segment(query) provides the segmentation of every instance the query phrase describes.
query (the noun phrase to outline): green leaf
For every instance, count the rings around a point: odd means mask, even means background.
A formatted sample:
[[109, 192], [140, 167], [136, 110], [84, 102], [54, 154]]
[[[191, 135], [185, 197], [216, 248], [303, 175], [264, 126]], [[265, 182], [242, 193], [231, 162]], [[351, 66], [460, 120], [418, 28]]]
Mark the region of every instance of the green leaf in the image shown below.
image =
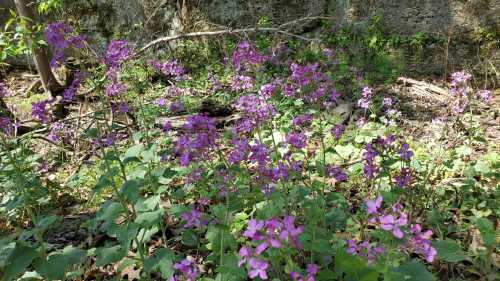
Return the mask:
[[125, 198], [131, 202], [136, 202], [139, 198], [139, 192], [144, 183], [142, 180], [132, 179], [133, 180], [128, 180], [124, 182], [121, 188], [120, 192]]
[[105, 221], [109, 222], [114, 220], [120, 216], [125, 210], [123, 206], [119, 203], [111, 201], [106, 201], [101, 207], [97, 215], [96, 216], [95, 220], [100, 221]]
[[436, 249], [438, 254], [438, 257], [444, 261], [448, 262], [453, 263], [465, 260], [469, 260], [469, 259], [462, 250], [460, 246], [455, 241], [451, 240], [440, 240], [434, 242], [433, 245]]
[[12, 280], [24, 273], [27, 268], [33, 260], [37, 255], [37, 253], [34, 249], [19, 242], [18, 242], [13, 250], [10, 255], [8, 260], [9, 260], [8, 264], [5, 269], [3, 276], [3, 280], [8, 281]]
[[175, 256], [171, 249], [161, 248], [157, 249], [153, 256], [149, 257], [144, 264], [144, 270], [147, 272], [158, 271], [158, 270], [162, 273], [162, 278], [169, 279], [173, 275], [174, 271], [172, 267], [172, 262]]
[[61, 220], [61, 218], [57, 216], [48, 216], [41, 219], [41, 220], [37, 222], [37, 231], [44, 232], [53, 224], [56, 222]]
[[417, 281], [433, 281], [434, 279], [433, 275], [429, 272], [423, 264], [415, 260], [412, 261], [401, 266], [393, 270], [394, 276], [393, 280]]
[[219, 252], [224, 251], [229, 248], [235, 250], [237, 246], [236, 240], [233, 236], [229, 231], [229, 230], [218, 227], [210, 227], [206, 234], [207, 240], [211, 243], [206, 247], [216, 253], [221, 253]]
[[220, 273], [221, 280], [234, 281], [240, 281], [247, 280], [247, 276], [245, 271], [243, 267], [238, 267], [238, 263], [239, 257], [234, 254], [228, 254], [223, 256], [222, 260], [222, 264], [218, 267], [217, 266], [216, 272]]
[[152, 196], [148, 198], [140, 198], [135, 205], [135, 210], [138, 212], [152, 211], [153, 210], [159, 205], [160, 200], [160, 196], [158, 195], [156, 196]]
[[150, 212], [139, 213], [135, 221], [138, 224], [144, 227], [149, 227], [156, 224], [160, 223], [161, 218], [164, 214], [164, 209], [160, 209]]
[[344, 273], [347, 277], [343, 280], [356, 281], [378, 281], [378, 273], [373, 269], [367, 266], [367, 262], [363, 260], [356, 256], [348, 254], [343, 248], [339, 248], [335, 257], [335, 268], [337, 273]]
[[125, 223], [127, 224], [118, 225], [114, 225], [109, 228], [107, 233], [112, 237], [116, 237], [118, 241], [124, 245], [129, 245], [132, 240], [137, 236], [139, 229], [138, 225], [133, 223]]
[[117, 262], [121, 260], [125, 257], [127, 253], [127, 249], [123, 247], [120, 245], [117, 245], [109, 247], [104, 247], [96, 249], [96, 256], [97, 254], [96, 263], [96, 267], [100, 267], [104, 266], [108, 264]]
[[65, 276], [65, 272], [69, 269], [69, 267], [75, 264], [80, 263], [86, 254], [84, 250], [79, 249], [72, 246], [66, 246], [63, 250], [50, 255], [47, 260], [37, 259], [34, 266], [35, 266], [37, 272], [48, 279], [53, 280], [63, 280]]
[[198, 245], [198, 238], [195, 232], [191, 230], [187, 229], [189, 230], [184, 230], [182, 234], [182, 241], [181, 239], [182, 244], [186, 245], [187, 246], [191, 246], [193, 247]]
[[211, 210], [214, 215], [222, 222], [226, 221], [226, 217], [228, 216], [228, 211], [224, 204], [219, 204], [217, 205], [211, 206]]
[[144, 147], [142, 144], [138, 144], [131, 147], [126, 151], [122, 159], [122, 161], [126, 163], [131, 161], [138, 160], [138, 158], [141, 153], [144, 149]]
[[488, 219], [484, 218], [478, 218], [474, 221], [479, 230], [481, 234], [484, 243], [486, 247], [491, 247], [496, 244], [497, 236], [497, 235], [492, 223]]
[[346, 145], [336, 145], [334, 148], [337, 153], [344, 159], [349, 159], [349, 158], [353, 153], [355, 151], [355, 147], [351, 144], [350, 143]]

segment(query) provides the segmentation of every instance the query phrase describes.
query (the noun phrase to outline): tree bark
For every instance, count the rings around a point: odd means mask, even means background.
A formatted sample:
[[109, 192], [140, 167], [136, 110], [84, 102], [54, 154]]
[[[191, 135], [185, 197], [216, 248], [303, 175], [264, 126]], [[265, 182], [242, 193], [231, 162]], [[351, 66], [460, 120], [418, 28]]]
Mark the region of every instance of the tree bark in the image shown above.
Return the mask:
[[[32, 49], [34, 61], [45, 91], [50, 93], [52, 97], [55, 97], [61, 93], [64, 87], [58, 82], [53, 73], [50, 66], [48, 57], [47, 53], [45, 49], [39, 46], [35, 46], [30, 38], [28, 38], [28, 46]], [[35, 14], [33, 8], [35, 4], [34, 1], [26, 0], [14, 0], [19, 16], [20, 16], [28, 20], [28, 27], [31, 31], [35, 18]]]

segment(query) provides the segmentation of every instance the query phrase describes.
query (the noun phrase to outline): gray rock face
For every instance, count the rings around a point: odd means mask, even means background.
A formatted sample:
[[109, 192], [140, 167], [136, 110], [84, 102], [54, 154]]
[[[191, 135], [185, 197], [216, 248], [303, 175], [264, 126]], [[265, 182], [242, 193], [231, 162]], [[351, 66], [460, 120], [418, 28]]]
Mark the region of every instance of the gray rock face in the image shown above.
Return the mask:
[[[124, 38], [136, 44], [141, 45], [157, 37], [185, 32], [221, 28], [221, 26], [238, 27], [253, 27], [264, 16], [274, 26], [285, 22], [308, 16], [333, 16], [337, 26], [346, 25], [363, 27], [372, 16], [381, 15], [384, 25], [397, 35], [410, 35], [421, 32], [445, 38], [448, 33], [463, 35], [471, 34], [482, 29], [500, 33], [500, 0], [75, 0], [66, 2], [66, 7], [53, 18], [63, 18], [80, 26], [83, 34], [89, 34], [98, 51], [103, 51], [107, 42], [115, 37]], [[9, 1], [0, 1], [0, 8], [9, 6]], [[0, 23], [6, 20], [0, 16]], [[472, 45], [471, 41], [464, 44]]]
[[273, 24], [277, 24], [308, 16], [334, 16], [339, 24], [358, 24], [375, 15], [382, 15], [385, 25], [397, 34], [408, 35], [418, 32], [435, 33], [447, 33], [450, 29], [456, 32], [468, 32], [486, 27], [491, 30], [499, 30], [500, 23], [500, 0], [331, 0], [168, 0], [76, 0], [69, 3], [65, 12], [69, 18], [82, 22], [86, 31], [100, 33], [106, 38], [111, 34], [125, 35], [134, 40], [148, 40], [156, 36], [177, 32], [186, 29], [196, 29], [201, 27], [200, 23], [192, 22], [198, 20], [233, 27], [253, 26], [264, 16]]

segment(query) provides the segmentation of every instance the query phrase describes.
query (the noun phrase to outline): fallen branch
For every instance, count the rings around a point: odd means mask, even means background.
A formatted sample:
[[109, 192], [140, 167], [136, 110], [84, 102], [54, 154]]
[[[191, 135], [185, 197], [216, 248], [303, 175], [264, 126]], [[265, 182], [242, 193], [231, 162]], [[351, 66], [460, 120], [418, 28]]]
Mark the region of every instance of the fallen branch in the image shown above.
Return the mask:
[[400, 77], [396, 81], [400, 82], [414, 86], [428, 92], [433, 92], [444, 96], [448, 96], [448, 91], [442, 88], [432, 84], [422, 81], [415, 80], [410, 78]]
[[306, 21], [322, 19], [332, 19], [332, 17], [317, 16], [319, 17], [308, 17], [299, 19], [281, 24], [279, 27], [262, 28], [256, 27], [251, 28], [229, 29], [229, 28], [220, 30], [196, 32], [176, 35], [172, 36], [167, 36], [159, 38], [147, 44], [133, 54], [131, 58], [135, 57], [141, 54], [150, 48], [158, 44], [186, 38], [191, 38], [205, 36], [212, 36], [216, 35], [258, 32], [279, 33], [288, 36], [300, 39], [306, 41], [320, 41], [319, 39], [313, 38], [308, 38], [300, 35], [294, 34], [284, 30], [284, 27], [292, 26], [301, 22]]

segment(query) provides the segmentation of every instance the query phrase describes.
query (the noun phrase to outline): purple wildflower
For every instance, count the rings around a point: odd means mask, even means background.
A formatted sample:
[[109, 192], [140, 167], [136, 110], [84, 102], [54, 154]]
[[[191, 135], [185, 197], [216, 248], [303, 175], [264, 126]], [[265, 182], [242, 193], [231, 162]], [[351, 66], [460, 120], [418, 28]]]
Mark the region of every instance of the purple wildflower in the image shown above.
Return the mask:
[[243, 236], [247, 237], [253, 240], [258, 240], [262, 239], [262, 234], [261, 236], [260, 232], [264, 227], [265, 224], [264, 221], [258, 221], [254, 219], [252, 219], [248, 222], [248, 226], [247, 229], [243, 234]]
[[6, 83], [0, 82], [0, 98], [6, 97], [10, 95], [10, 91], [9, 90], [5, 84]]
[[415, 236], [411, 238], [409, 242], [411, 248], [417, 253], [422, 254], [425, 258], [428, 263], [433, 262], [435, 257], [437, 254], [436, 248], [432, 247], [431, 240], [433, 234], [432, 230], [428, 230], [423, 232], [420, 224], [416, 224], [411, 226], [410, 231]]
[[121, 40], [112, 40], [109, 45], [104, 59], [105, 64], [111, 69], [118, 69], [121, 63], [129, 58], [132, 54], [132, 52], [127, 41]]
[[240, 267], [244, 264], [249, 262], [249, 261], [252, 256], [252, 250], [250, 247], [242, 246], [239, 251], [239, 255], [241, 258], [238, 262], [238, 267]]
[[266, 261], [254, 258], [249, 259], [249, 264], [251, 269], [248, 273], [248, 275], [251, 279], [255, 279], [257, 277], [261, 278], [263, 280], [267, 280], [268, 278], [267, 273], [267, 269], [269, 266], [268, 262]]
[[392, 215], [385, 215], [380, 217], [379, 219], [381, 226], [381, 228], [388, 231], [392, 231], [392, 232], [395, 237], [400, 239], [404, 237], [404, 233], [401, 231], [400, 227], [404, 226], [408, 223], [408, 219], [406, 214], [404, 213], [400, 213], [400, 217], [396, 218]]
[[167, 100], [164, 98], [159, 98], [154, 101], [156, 102], [154, 102], [157, 106], [162, 107], [166, 106]]
[[292, 146], [297, 149], [301, 149], [307, 146], [307, 138], [305, 134], [303, 133], [289, 133], [286, 137], [286, 142]]
[[336, 181], [340, 182], [344, 182], [347, 181], [348, 177], [347, 173], [341, 168], [336, 166], [328, 165], [327, 164], [326, 170], [326, 174], [328, 177], [332, 177], [336, 179]]
[[399, 175], [395, 176], [395, 180], [398, 186], [402, 188], [408, 186], [411, 182], [412, 178], [412, 174], [410, 169], [406, 168], [402, 168], [401, 173]]
[[176, 113], [180, 112], [184, 110], [184, 104], [181, 102], [173, 102], [170, 106], [170, 111], [174, 113]]
[[[198, 275], [199, 271], [196, 265], [192, 259], [190, 258], [186, 258], [179, 263], [175, 263], [173, 267], [182, 273], [186, 279], [186, 281], [195, 281]], [[180, 280], [174, 276], [169, 280], [171, 281]]]
[[189, 212], [186, 212], [181, 214], [181, 218], [185, 221], [184, 227], [187, 228], [198, 228], [206, 224], [207, 222], [203, 220], [202, 219], [203, 213], [195, 209], [194, 209]]
[[117, 80], [113, 79], [112, 80], [111, 84], [108, 85], [105, 90], [108, 97], [114, 97], [119, 95], [127, 91], [128, 90], [127, 86], [118, 82]]
[[171, 122], [167, 121], [163, 124], [162, 129], [162, 130], [165, 134], [166, 133], [173, 129]]
[[368, 264], [373, 264], [378, 256], [385, 252], [384, 248], [373, 244], [368, 241], [363, 241], [359, 243], [357, 243], [353, 240], [348, 240], [347, 242], [348, 244], [347, 253], [355, 255], [358, 255], [367, 258], [368, 262]]
[[233, 77], [231, 85], [231, 90], [234, 91], [250, 90], [253, 86], [253, 78], [248, 76], [242, 75], [237, 75]]
[[63, 101], [67, 102], [72, 101], [76, 95], [76, 94], [84, 76], [82, 72], [78, 71], [75, 75], [75, 77], [74, 79], [68, 88], [66, 89], [65, 90], [63, 94]]
[[32, 104], [32, 116], [36, 118], [41, 122], [43, 123], [47, 123], [49, 121], [50, 117], [48, 112], [49, 108], [48, 107], [56, 100], [52, 99], [47, 99], [39, 102], [36, 102]]
[[413, 150], [412, 152], [409, 148], [409, 145], [406, 143], [402, 143], [401, 148], [399, 151], [399, 153], [401, 157], [404, 161], [409, 161], [413, 155]]
[[339, 140], [343, 134], [345, 130], [345, 126], [341, 124], [338, 124], [334, 126], [331, 131], [332, 133], [332, 134], [336, 140]]
[[252, 65], [257, 65], [262, 63], [266, 61], [266, 57], [258, 53], [255, 47], [247, 41], [243, 41], [238, 44], [233, 53], [232, 57], [232, 61], [235, 68], [238, 71], [242, 70], [245, 67]]
[[6, 134], [9, 135], [13, 135], [14, 133], [15, 126], [11, 119], [8, 117], [0, 117], [0, 130]]
[[304, 126], [309, 125], [312, 123], [313, 117], [311, 114], [306, 114], [302, 115], [299, 115], [295, 117], [294, 117], [293, 121], [293, 125], [301, 127]]
[[383, 197], [382, 196], [378, 196], [375, 200], [368, 200], [366, 201], [367, 209], [368, 214], [378, 214], [378, 210], [381, 206], [383, 199]]
[[[492, 91], [488, 90], [481, 90], [476, 93], [477, 98], [478, 98], [484, 101], [485, 102], [491, 102], [492, 98]], [[0, 95], [1, 97], [1, 93]]]
[[157, 61], [153, 60], [149, 60], [147, 63], [152, 66], [158, 71], [163, 73], [165, 75], [174, 77], [175, 80], [179, 81], [184, 79], [185, 78], [186, 70], [182, 64], [176, 60], [174, 60], [166, 61], [165, 63], [161, 63]]
[[358, 107], [365, 109], [368, 109], [371, 103], [372, 95], [372, 89], [369, 87], [364, 87], [362, 91], [362, 96], [358, 101]]
[[53, 56], [50, 63], [51, 67], [55, 67], [62, 64], [66, 61], [65, 50], [71, 47], [76, 48], [83, 48], [84, 37], [76, 35], [71, 35], [73, 29], [67, 24], [63, 22], [55, 22], [49, 24], [44, 31], [45, 37], [49, 46], [50, 46], [53, 52]]

